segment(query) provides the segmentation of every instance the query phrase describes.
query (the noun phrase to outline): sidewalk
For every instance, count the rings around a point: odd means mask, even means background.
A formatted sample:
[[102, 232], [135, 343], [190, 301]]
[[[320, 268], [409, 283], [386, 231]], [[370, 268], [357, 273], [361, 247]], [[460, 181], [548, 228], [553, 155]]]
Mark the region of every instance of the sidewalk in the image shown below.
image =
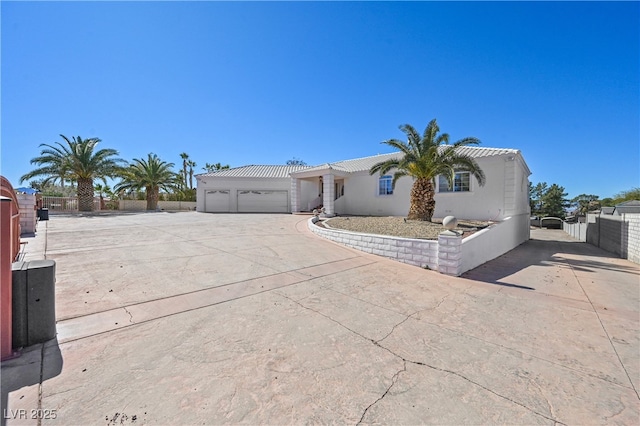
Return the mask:
[[501, 257], [457, 278], [451, 277], [363, 253], [318, 238], [306, 229], [306, 219], [290, 215], [219, 215], [190, 212], [100, 217], [54, 217], [28, 242], [27, 257], [57, 261], [57, 340], [27, 348], [20, 358], [2, 363], [2, 401], [7, 425], [38, 424], [38, 420], [19, 416], [41, 414], [41, 424], [132, 424], [136, 425], [227, 424], [373, 423], [392, 424], [636, 424], [640, 419], [640, 267], [553, 231], [532, 232], [533, 239]]

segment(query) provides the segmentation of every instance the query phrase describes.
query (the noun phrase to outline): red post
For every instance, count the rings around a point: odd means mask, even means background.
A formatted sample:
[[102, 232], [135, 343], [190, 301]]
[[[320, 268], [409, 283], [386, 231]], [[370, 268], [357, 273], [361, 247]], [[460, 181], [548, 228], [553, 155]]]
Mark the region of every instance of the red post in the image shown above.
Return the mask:
[[0, 358], [5, 359], [13, 356], [12, 343], [12, 264], [17, 258], [20, 248], [20, 214], [18, 201], [14, 190], [11, 184], [4, 176], [0, 176], [0, 334]]
[[11, 269], [12, 257], [12, 243], [13, 239], [12, 230], [12, 199], [4, 196], [0, 196], [0, 300], [0, 314], [1, 334], [0, 338], [1, 342], [1, 358], [4, 359], [12, 356], [12, 274]]

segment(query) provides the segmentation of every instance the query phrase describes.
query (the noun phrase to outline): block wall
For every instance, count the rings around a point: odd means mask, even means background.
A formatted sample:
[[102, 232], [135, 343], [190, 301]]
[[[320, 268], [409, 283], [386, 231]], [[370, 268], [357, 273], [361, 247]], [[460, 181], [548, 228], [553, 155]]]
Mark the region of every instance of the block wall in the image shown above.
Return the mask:
[[640, 214], [627, 214], [625, 216], [628, 222], [626, 239], [627, 253], [627, 259], [635, 263], [640, 264]]
[[36, 202], [35, 195], [25, 194], [17, 194], [20, 212], [20, 220], [21, 234], [33, 234], [36, 230], [37, 219]]
[[329, 228], [317, 227], [311, 220], [307, 223], [310, 229], [319, 236], [355, 249], [368, 253], [386, 257], [401, 262], [424, 268], [435, 270], [439, 270], [438, 266], [439, 262], [438, 244], [438, 240], [426, 240], [390, 237], [391, 236], [374, 235], [355, 233]]

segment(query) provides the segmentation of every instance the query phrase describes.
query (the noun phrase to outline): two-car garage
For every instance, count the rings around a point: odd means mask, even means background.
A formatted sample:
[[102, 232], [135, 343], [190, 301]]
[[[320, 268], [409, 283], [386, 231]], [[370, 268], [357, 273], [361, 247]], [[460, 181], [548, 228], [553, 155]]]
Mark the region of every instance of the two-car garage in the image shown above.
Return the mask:
[[197, 210], [204, 212], [229, 213], [286, 213], [291, 212], [291, 180], [290, 173], [306, 168], [303, 166], [284, 166], [247, 166], [210, 173], [202, 174], [197, 176]]
[[237, 192], [237, 198], [238, 212], [270, 212], [285, 213], [290, 211], [289, 204], [289, 192], [281, 190], [243, 190]]
[[[255, 212], [286, 213], [290, 211], [289, 204], [289, 192], [284, 190], [229, 189], [214, 189], [205, 191], [205, 201], [204, 212], [233, 212], [248, 213]], [[232, 209], [234, 205], [237, 209]]]

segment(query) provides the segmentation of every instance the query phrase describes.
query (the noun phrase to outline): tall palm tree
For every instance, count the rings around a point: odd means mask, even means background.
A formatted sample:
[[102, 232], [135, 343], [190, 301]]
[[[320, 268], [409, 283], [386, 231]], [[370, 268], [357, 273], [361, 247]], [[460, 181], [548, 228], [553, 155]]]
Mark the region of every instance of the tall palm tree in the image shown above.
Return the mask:
[[183, 161], [182, 177], [183, 177], [184, 188], [187, 188], [187, 172], [189, 156], [186, 152], [179, 154]]
[[481, 142], [475, 137], [466, 137], [449, 146], [449, 135], [445, 133], [440, 134], [436, 119], [432, 119], [428, 124], [422, 136], [411, 125], [406, 124], [399, 127], [407, 136], [407, 142], [396, 139], [391, 139], [381, 142], [397, 149], [402, 153], [399, 157], [378, 163], [371, 167], [370, 174], [378, 172], [383, 175], [393, 169], [397, 171], [393, 174], [392, 186], [395, 187], [396, 182], [400, 177], [409, 176], [414, 178], [414, 182], [410, 196], [410, 207], [407, 219], [412, 220], [431, 221], [435, 208], [435, 180], [438, 175], [444, 175], [452, 187], [456, 171], [463, 171], [470, 172], [482, 187], [485, 183], [485, 175], [473, 158], [459, 152], [459, 148], [470, 145], [476, 145]]
[[179, 187], [181, 183], [179, 175], [172, 171], [174, 163], [168, 163], [162, 160], [155, 154], [149, 153], [147, 159], [134, 159], [132, 164], [128, 168], [124, 170], [121, 177], [122, 179], [114, 188], [114, 192], [138, 190], [144, 189], [146, 193], [147, 210], [156, 210], [158, 202], [160, 189], [167, 190], [173, 190]]
[[231, 167], [228, 165], [222, 165], [219, 162], [214, 164], [206, 163], [204, 168], [202, 169], [206, 171], [206, 172], [211, 173], [222, 170], [228, 169]]
[[192, 160], [188, 160], [187, 164], [189, 168], [188, 172], [189, 174], [189, 189], [193, 189], [193, 184], [194, 166], [195, 168], [197, 164], [193, 161]]
[[43, 185], [60, 180], [63, 184], [65, 179], [77, 182], [78, 207], [80, 211], [93, 211], [94, 186], [93, 185], [94, 179], [102, 180], [106, 185], [106, 177], [113, 177], [117, 175], [126, 161], [117, 157], [118, 153], [115, 149], [106, 149], [96, 150], [96, 146], [100, 142], [99, 138], [82, 139], [80, 136], [69, 139], [63, 135], [59, 135], [64, 139], [64, 143], [56, 142], [55, 145], [41, 144], [41, 155], [32, 159], [30, 162], [40, 167], [22, 176], [21, 182], [37, 177], [44, 177]]

